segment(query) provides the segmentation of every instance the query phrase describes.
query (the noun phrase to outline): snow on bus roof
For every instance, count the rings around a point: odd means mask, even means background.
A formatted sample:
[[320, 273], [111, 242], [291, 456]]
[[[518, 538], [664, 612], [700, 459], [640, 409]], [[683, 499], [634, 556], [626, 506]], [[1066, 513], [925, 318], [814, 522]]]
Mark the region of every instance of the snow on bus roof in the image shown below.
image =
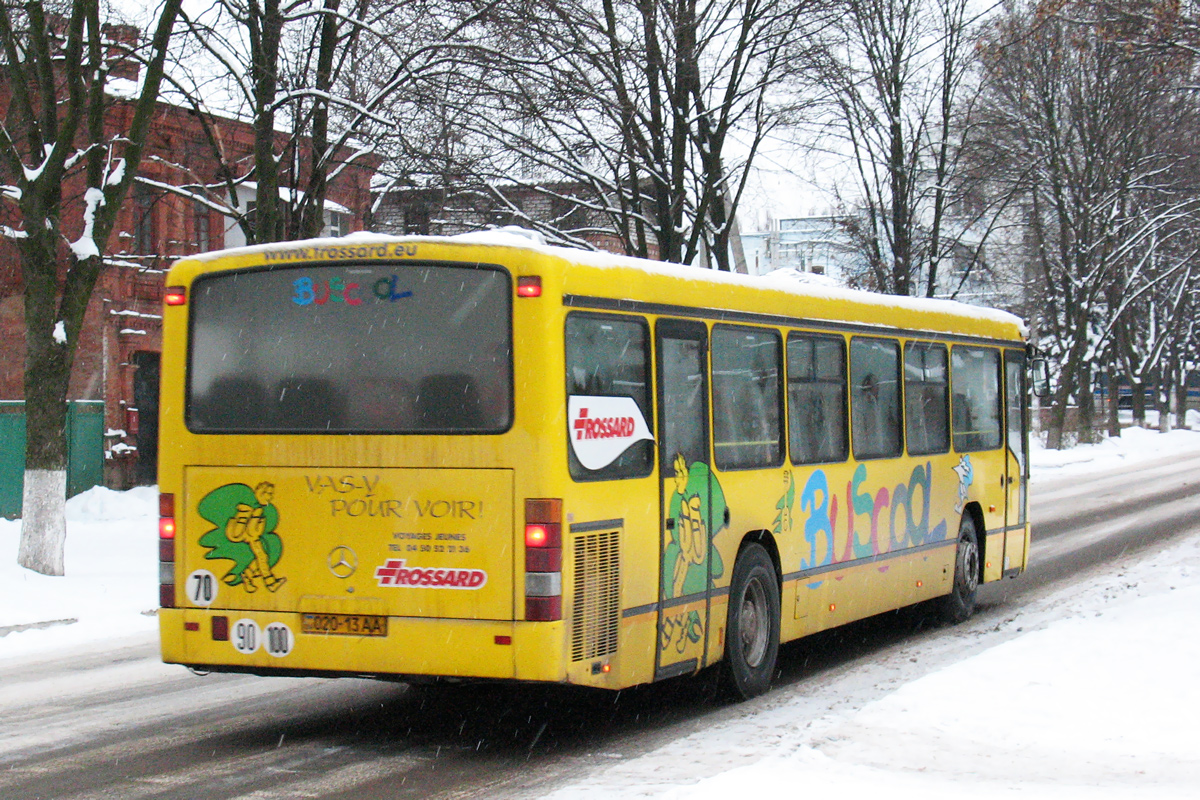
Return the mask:
[[[703, 270], [704, 280], [754, 287], [775, 289], [810, 298], [851, 301], [919, 312], [949, 314], [1016, 326], [1023, 338], [1028, 332], [1023, 320], [1015, 315], [998, 309], [966, 304], [959, 301], [892, 295], [846, 288], [807, 273], [799, 273], [795, 270], [781, 269], [760, 277], [713, 270]], [[666, 262], [651, 261], [599, 251], [585, 251], [547, 245], [539, 233], [519, 228], [508, 227], [447, 237], [453, 241], [539, 250], [590, 266], [634, 268], [653, 274], [659, 274], [694, 280], [698, 277], [696, 267]]]
[[[538, 252], [591, 267], [636, 269], [651, 274], [690, 280], [701, 278], [708, 282], [778, 290], [802, 297], [835, 301], [841, 300], [930, 314], [947, 314], [1015, 326], [1023, 338], [1028, 334], [1023, 319], [1002, 310], [966, 304], [959, 301], [892, 295], [847, 288], [798, 277], [792, 270], [780, 270], [761, 276], [702, 269], [687, 265], [649, 260], [599, 251], [590, 251], [547, 244], [539, 232], [510, 226], [502, 228], [443, 237], [429, 236], [403, 236], [366, 232], [355, 232], [342, 237], [333, 237], [294, 242], [254, 245], [235, 249], [238, 254], [275, 252], [284, 247], [313, 248], [405, 242], [496, 246]], [[189, 256], [188, 259], [209, 260], [233, 254], [233, 249]]]

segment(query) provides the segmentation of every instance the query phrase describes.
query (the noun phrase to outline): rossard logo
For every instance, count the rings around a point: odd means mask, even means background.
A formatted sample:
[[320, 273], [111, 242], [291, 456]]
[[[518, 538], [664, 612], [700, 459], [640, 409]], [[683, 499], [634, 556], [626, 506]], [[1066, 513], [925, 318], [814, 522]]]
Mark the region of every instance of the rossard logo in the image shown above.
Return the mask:
[[568, 399], [568, 420], [571, 445], [576, 457], [583, 466], [591, 470], [597, 470], [609, 465], [637, 441], [653, 440], [640, 408], [631, 397], [590, 396], [574, 395]]
[[378, 585], [383, 587], [461, 589], [473, 590], [482, 588], [487, 582], [487, 572], [481, 569], [442, 568], [411, 566], [406, 565], [405, 559], [388, 559], [383, 565], [376, 568], [375, 575]]

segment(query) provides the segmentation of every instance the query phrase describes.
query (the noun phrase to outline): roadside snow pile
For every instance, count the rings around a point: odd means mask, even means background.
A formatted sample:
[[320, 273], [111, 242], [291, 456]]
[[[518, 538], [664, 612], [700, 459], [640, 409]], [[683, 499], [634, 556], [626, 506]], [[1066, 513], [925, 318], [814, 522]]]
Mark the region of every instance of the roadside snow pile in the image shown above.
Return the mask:
[[68, 535], [66, 545], [65, 577], [48, 577], [16, 566], [21, 521], [0, 520], [0, 658], [53, 649], [76, 647], [85, 642], [103, 642], [138, 633], [149, 633], [157, 628], [154, 614], [158, 604], [157, 571], [157, 492], [149, 486], [118, 493], [98, 486], [67, 501]]
[[[1158, 458], [1173, 453], [1184, 453], [1200, 451], [1200, 430], [1178, 429], [1165, 433], [1138, 427], [1124, 428], [1120, 437], [1107, 437], [1098, 444], [1078, 446], [1063, 450], [1047, 450], [1035, 436], [1031, 443], [1032, 478], [1053, 478], [1063, 475], [1114, 469], [1136, 462]], [[1189, 422], [1195, 420], [1195, 412], [1189, 412]]]

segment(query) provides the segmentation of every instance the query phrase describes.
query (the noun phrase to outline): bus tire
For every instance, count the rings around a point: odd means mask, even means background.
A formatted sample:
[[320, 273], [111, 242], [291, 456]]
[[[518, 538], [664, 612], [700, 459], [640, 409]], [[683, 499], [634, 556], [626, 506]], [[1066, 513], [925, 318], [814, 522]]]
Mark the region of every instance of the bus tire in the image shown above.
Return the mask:
[[941, 606], [942, 617], [948, 622], [957, 624], [967, 620], [974, 612], [979, 579], [980, 553], [976, 528], [973, 518], [969, 512], [962, 516], [957, 543], [952, 591], [942, 599]]
[[772, 679], [778, 654], [780, 633], [780, 590], [774, 565], [766, 550], [760, 544], [752, 543], [742, 549], [736, 561], [731, 581], [726, 634], [724, 675], [727, 687], [740, 699], [749, 699], [768, 691]]

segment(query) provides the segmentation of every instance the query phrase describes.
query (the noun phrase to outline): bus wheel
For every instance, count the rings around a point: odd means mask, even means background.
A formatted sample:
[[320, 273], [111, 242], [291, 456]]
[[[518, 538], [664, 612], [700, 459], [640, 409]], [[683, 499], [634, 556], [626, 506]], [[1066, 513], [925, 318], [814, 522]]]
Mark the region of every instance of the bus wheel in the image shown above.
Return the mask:
[[725, 675], [727, 684], [737, 697], [748, 699], [766, 692], [772, 679], [778, 653], [780, 632], [780, 590], [773, 564], [765, 549], [759, 544], [748, 544], [738, 556], [731, 580], [725, 650]]
[[960, 526], [956, 553], [954, 579], [951, 593], [942, 599], [942, 615], [948, 622], [955, 623], [963, 622], [971, 616], [974, 610], [979, 582], [980, 555], [978, 537], [973, 519], [970, 514], [964, 514]]

